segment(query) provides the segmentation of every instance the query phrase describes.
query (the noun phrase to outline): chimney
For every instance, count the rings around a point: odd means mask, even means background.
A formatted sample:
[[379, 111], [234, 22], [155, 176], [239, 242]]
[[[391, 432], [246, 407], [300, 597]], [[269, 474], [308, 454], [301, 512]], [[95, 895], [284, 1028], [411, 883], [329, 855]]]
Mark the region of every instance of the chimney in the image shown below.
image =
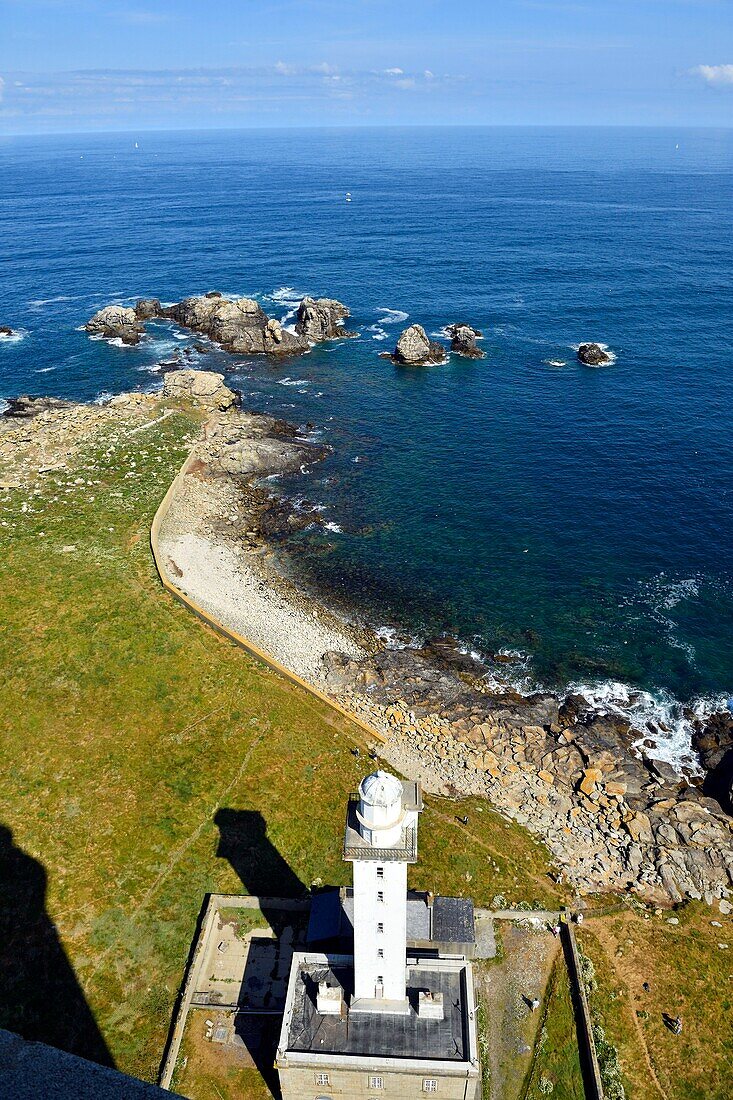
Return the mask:
[[319, 982], [316, 1007], [319, 1014], [324, 1015], [341, 1015], [343, 1006], [343, 992], [340, 986], [336, 987], [330, 987], [325, 980]]
[[418, 999], [418, 1017], [425, 1019], [444, 1020], [443, 993], [433, 993], [429, 991], [420, 991]]

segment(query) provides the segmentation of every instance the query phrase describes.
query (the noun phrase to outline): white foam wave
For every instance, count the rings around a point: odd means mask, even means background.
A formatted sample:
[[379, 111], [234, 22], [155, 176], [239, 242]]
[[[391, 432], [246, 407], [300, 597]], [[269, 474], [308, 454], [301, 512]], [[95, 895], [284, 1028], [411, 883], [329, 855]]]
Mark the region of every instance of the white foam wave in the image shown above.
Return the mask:
[[312, 380], [302, 379], [291, 379], [288, 375], [283, 379], [277, 380], [277, 384], [288, 387], [305, 386], [310, 385]]
[[693, 718], [704, 719], [726, 706], [725, 696], [698, 698], [689, 709], [663, 690], [655, 693], [634, 689], [623, 683], [614, 680], [593, 685], [580, 683], [570, 685], [567, 692], [581, 694], [600, 715], [613, 715], [627, 720], [639, 736], [633, 746], [640, 750], [645, 740], [651, 741], [652, 746], [644, 746], [644, 752], [651, 758], [667, 762], [680, 772], [684, 766], [695, 773], [700, 774], [699, 762], [692, 748]]
[[377, 312], [385, 315], [379, 318], [380, 324], [394, 324], [402, 322], [408, 319], [409, 314], [403, 311], [384, 307], [378, 307]]
[[388, 650], [402, 650], [408, 648], [420, 648], [423, 644], [423, 639], [416, 635], [409, 635], [390, 625], [383, 625], [376, 628], [374, 632], [377, 638], [380, 639]]
[[100, 406], [104, 406], [109, 403], [113, 396], [111, 392], [102, 390], [94, 399], [93, 404]]
[[297, 292], [293, 286], [283, 286], [274, 290], [267, 296], [270, 300], [291, 306], [298, 306], [304, 295]]
[[385, 329], [379, 324], [377, 323], [369, 326], [368, 331], [372, 332], [372, 339], [379, 341], [382, 341], [388, 339], [389, 335]]
[[544, 359], [542, 364], [554, 367], [563, 367], [567, 365], [567, 361], [558, 359]]
[[9, 402], [5, 398], [0, 398], [0, 416], [4, 415], [7, 410], [10, 406]]
[[45, 299], [33, 299], [28, 302], [29, 307], [33, 309], [41, 309], [46, 306], [54, 304], [82, 299], [86, 295], [77, 295], [73, 296], [65, 295], [59, 295]]
[[34, 373], [43, 374], [51, 372], [57, 370], [56, 366], [51, 366], [43, 368], [38, 368], [34, 370]]
[[324, 529], [330, 532], [335, 533], [341, 533], [342, 529], [340, 525], [334, 522], [330, 521], [323, 525]]

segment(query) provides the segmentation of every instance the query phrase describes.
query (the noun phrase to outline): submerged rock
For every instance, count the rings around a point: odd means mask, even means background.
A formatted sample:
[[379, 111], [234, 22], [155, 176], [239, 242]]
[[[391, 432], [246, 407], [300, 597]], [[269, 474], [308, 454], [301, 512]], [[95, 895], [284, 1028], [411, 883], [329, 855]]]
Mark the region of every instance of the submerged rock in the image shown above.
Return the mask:
[[430, 340], [422, 326], [414, 323], [402, 332], [397, 342], [395, 350], [391, 358], [397, 363], [407, 365], [423, 365], [443, 362], [446, 356], [445, 349], [440, 343]]
[[118, 339], [127, 345], [137, 345], [144, 334], [144, 328], [137, 316], [135, 309], [114, 305], [109, 305], [101, 309], [89, 320], [85, 326], [86, 331], [93, 335], [100, 335], [107, 339]]
[[594, 366], [604, 365], [612, 362], [613, 358], [602, 346], [596, 343], [585, 343], [580, 345], [577, 351], [577, 357], [579, 361], [585, 365]]
[[480, 331], [465, 323], [458, 323], [448, 326], [447, 330], [451, 338], [451, 351], [462, 356], [476, 359], [483, 358], [486, 354], [476, 346], [476, 340], [483, 335]]
[[4, 325], [0, 325], [0, 336], [6, 336], [6, 337], [14, 335], [14, 331], [11, 327]]
[[163, 384], [163, 397], [168, 398], [187, 398], [205, 407], [223, 411], [232, 407], [237, 403], [238, 398], [236, 393], [224, 384], [224, 375], [214, 372], [187, 370], [179, 370], [166, 375]]
[[310, 297], [304, 297], [298, 308], [295, 332], [312, 342], [318, 342], [355, 335], [346, 331], [342, 325], [343, 320], [350, 316], [350, 311], [344, 304], [336, 300], [326, 298], [314, 299]]

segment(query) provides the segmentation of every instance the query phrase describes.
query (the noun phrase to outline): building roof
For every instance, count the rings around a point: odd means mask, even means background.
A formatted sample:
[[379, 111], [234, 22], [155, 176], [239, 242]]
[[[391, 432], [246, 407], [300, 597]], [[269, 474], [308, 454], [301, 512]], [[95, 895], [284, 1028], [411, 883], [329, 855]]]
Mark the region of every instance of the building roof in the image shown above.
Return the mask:
[[474, 943], [475, 935], [473, 903], [471, 899], [438, 896], [434, 898], [432, 913], [432, 940], [444, 943]]
[[176, 1095], [110, 1068], [99, 1065], [39, 1042], [29, 1041], [7, 1031], [0, 1029], [0, 1098], [16, 1100], [81, 1100], [85, 1098], [103, 1100], [169, 1100]]
[[[317, 1011], [316, 996], [319, 982], [324, 980], [331, 986], [341, 986], [348, 1001], [353, 991], [353, 966], [326, 959], [321, 960], [304, 957], [297, 963], [285, 1049], [290, 1053], [412, 1059], [457, 1063], [470, 1061], [468, 1015], [474, 1007], [467, 1004], [465, 976], [466, 964], [458, 961], [450, 965], [429, 961], [408, 966], [407, 990], [410, 1007], [408, 1014], [387, 1014], [376, 1012], [346, 1012], [339, 1016], [322, 1014]], [[442, 1020], [419, 1017], [417, 1011], [418, 993], [426, 990], [443, 995], [444, 1016]]]

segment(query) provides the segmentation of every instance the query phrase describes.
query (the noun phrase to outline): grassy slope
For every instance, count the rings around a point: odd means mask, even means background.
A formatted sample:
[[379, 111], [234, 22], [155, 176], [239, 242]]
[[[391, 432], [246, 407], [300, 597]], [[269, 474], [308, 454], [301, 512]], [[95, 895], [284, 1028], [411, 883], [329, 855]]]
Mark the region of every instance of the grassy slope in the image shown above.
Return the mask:
[[[49, 879], [45, 905], [117, 1066], [144, 1078], [155, 1079], [176, 992], [205, 891], [292, 891], [298, 883], [347, 881], [349, 868], [339, 858], [345, 794], [355, 787], [367, 764], [350, 753], [361, 740], [359, 730], [207, 630], [160, 590], [150, 556], [147, 536], [153, 512], [183, 458], [190, 417], [178, 414], [131, 439], [115, 438], [89, 452], [81, 476], [102, 484], [75, 486], [73, 475], [49, 475], [31, 513], [20, 511], [29, 494], [14, 490], [2, 507], [6, 526], [0, 528], [0, 589], [4, 594], [0, 664], [4, 700], [2, 726], [4, 781], [0, 795], [0, 822], [13, 830], [15, 843], [42, 865]], [[420, 862], [411, 874], [411, 886], [471, 894], [481, 905], [500, 892], [510, 899], [557, 903], [556, 889], [546, 875], [547, 854], [522, 831], [475, 804], [468, 828], [457, 823], [452, 805], [431, 799], [422, 822]], [[52, 1032], [41, 1001], [19, 1015], [18, 999], [24, 996], [22, 967], [13, 989], [0, 994], [0, 1023], [42, 1035]], [[213, 818], [220, 807], [250, 812], [235, 863], [217, 856], [219, 830]]]
[[[668, 913], [656, 917], [630, 911], [587, 924], [579, 931], [583, 952], [593, 960], [599, 989], [591, 996], [591, 1010], [599, 1015], [607, 1040], [617, 1046], [627, 1096], [633, 1100], [656, 1100], [661, 1095], [645, 1062], [648, 1056], [662, 1091], [671, 1100], [731, 1100], [733, 1086], [733, 920], [719, 917], [724, 927], [716, 928], [710, 923], [717, 915], [702, 904], [690, 904], [677, 911], [678, 925], [667, 924]], [[662, 1012], [683, 1018], [682, 1035], [674, 1036], [663, 1024]], [[728, 950], [719, 950], [718, 942], [729, 943]], [[650, 984], [649, 992], [643, 991], [644, 980]]]

